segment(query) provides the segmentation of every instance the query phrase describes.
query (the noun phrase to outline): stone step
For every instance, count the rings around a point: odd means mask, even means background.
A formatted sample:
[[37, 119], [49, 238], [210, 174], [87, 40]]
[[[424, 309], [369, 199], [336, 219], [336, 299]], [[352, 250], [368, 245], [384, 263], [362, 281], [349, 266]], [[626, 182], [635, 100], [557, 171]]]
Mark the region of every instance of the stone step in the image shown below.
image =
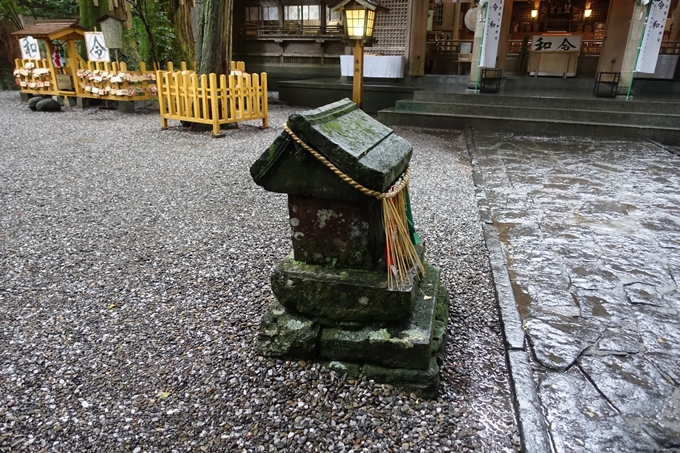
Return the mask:
[[448, 114], [462, 116], [474, 115], [478, 116], [535, 119], [592, 123], [621, 124], [653, 126], [675, 128], [680, 128], [680, 114], [658, 113], [642, 113], [614, 110], [591, 110], [586, 108], [594, 104], [589, 104], [580, 109], [516, 105], [512, 107], [506, 105], [488, 104], [476, 104], [453, 102], [431, 102], [402, 100], [397, 103], [395, 109], [400, 112], [431, 113]]
[[680, 115], [680, 103], [674, 102], [644, 101], [625, 101], [625, 99], [563, 97], [515, 95], [509, 94], [481, 94], [446, 92], [422, 90], [414, 92], [413, 101], [429, 102], [503, 106], [508, 107], [543, 107], [557, 109], [579, 109], [642, 113], [665, 113], [675, 115]]
[[680, 128], [640, 125], [604, 123], [600, 121], [596, 122], [534, 118], [515, 118], [506, 116], [464, 115], [437, 113], [417, 113], [390, 108], [378, 112], [378, 120], [389, 126], [407, 126], [462, 130], [467, 125], [477, 130], [482, 131], [512, 132], [524, 134], [543, 135], [574, 135], [623, 140], [641, 140], [650, 139], [665, 143], [680, 143]]

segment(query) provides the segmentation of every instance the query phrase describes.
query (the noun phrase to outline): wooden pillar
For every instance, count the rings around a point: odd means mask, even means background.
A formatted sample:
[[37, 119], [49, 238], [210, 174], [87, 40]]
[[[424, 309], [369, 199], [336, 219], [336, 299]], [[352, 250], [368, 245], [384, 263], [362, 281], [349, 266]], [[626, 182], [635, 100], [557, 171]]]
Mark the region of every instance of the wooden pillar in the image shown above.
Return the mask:
[[429, 4], [428, 0], [413, 0], [413, 4], [411, 8], [411, 25], [409, 45], [409, 57], [408, 64], [410, 76], [420, 76], [424, 75], [426, 53], [427, 25]]
[[[50, 69], [50, 82], [52, 86], [50, 88], [54, 91], [58, 91], [59, 89], [57, 82], [56, 73], [57, 75], [57, 69], [54, 65], [53, 58], [52, 60], [52, 55], [55, 49], [54, 45], [49, 39], [45, 39], [44, 41], [47, 55], [46, 56], [48, 68]], [[72, 82], [75, 83], [75, 80]]]
[[497, 59], [495, 67], [502, 70], [502, 76], [505, 72], [505, 69], [508, 45], [508, 39], [510, 31], [512, 19], [513, 0], [504, 0], [503, 12], [499, 40], [499, 46], [497, 55]]
[[361, 109], [363, 93], [363, 87], [364, 49], [361, 40], [355, 40], [354, 53], [353, 91], [353, 102], [357, 104]]
[[453, 32], [452, 39], [456, 40], [460, 38], [461, 18], [461, 4], [460, 0], [455, 2], [454, 9], [453, 22], [452, 20], [453, 26]]
[[[676, 5], [672, 19], [673, 23], [669, 38], [670, 41], [676, 41], [676, 42], [680, 40], [680, 2], [676, 2]], [[676, 69], [674, 81], [675, 80], [677, 81], [680, 76], [680, 70]], [[676, 54], [680, 52], [680, 44], [675, 44], [676, 47], [674, 51]]]
[[468, 88], [475, 89], [477, 88], [479, 72], [480, 56], [481, 51], [480, 47], [482, 42], [484, 25], [483, 21], [484, 19], [484, 7], [477, 7], [477, 14], [472, 51], [470, 76], [468, 84]]
[[77, 96], [82, 95], [83, 91], [80, 85], [78, 78], [76, 77], [79, 64], [83, 59], [77, 51], [74, 39], [68, 39], [67, 42], [67, 65], [68, 71], [71, 76], [73, 85]]
[[635, 66], [638, 54], [638, 50], [643, 31], [648, 9], [647, 5], [642, 5], [634, 4], [632, 17], [630, 21], [630, 25], [621, 67], [621, 75], [618, 92], [620, 94], [626, 94], [633, 79]]
[[628, 26], [633, 16], [634, 1], [610, 1], [609, 6], [607, 25], [598, 63], [597, 71], [604, 72], [620, 72], [622, 67], [623, 59], [630, 27]]
[[680, 2], [678, 2], [675, 9], [672, 20], [673, 24], [670, 34], [669, 41], [676, 41], [680, 40]]

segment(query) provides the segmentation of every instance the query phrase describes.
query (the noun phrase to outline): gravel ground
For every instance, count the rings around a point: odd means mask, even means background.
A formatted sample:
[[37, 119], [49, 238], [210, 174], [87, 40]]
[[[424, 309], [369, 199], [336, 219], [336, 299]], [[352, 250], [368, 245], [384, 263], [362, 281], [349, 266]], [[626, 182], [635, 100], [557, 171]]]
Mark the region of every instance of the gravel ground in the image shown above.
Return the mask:
[[450, 334], [440, 399], [434, 401], [420, 400], [391, 387], [330, 372], [318, 363], [257, 357], [254, 346], [258, 322], [272, 296], [268, 277], [290, 249], [285, 196], [266, 192], [251, 181], [248, 167], [275, 138], [293, 108], [274, 104], [270, 113], [270, 130], [258, 130], [259, 122], [245, 123], [221, 140], [175, 128], [161, 132], [158, 114], [151, 111], [125, 115], [116, 111], [68, 109], [61, 113], [30, 112], [16, 92], [0, 92], [0, 260], [2, 267], [0, 293], [0, 451], [43, 452], [121, 451], [137, 453], [163, 451], [519, 451], [519, 441], [511, 405], [499, 324], [486, 252], [480, 228], [464, 139], [455, 132], [396, 129], [414, 145], [412, 195], [417, 226], [428, 247], [428, 259], [443, 269], [443, 281], [452, 293]]

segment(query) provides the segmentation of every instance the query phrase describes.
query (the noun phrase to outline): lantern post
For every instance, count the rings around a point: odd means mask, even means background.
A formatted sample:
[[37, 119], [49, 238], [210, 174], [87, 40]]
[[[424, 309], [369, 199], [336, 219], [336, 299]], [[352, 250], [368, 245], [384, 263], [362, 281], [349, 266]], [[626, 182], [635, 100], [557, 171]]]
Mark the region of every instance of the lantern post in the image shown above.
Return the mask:
[[382, 12], [386, 13], [390, 11], [371, 0], [342, 0], [329, 7], [333, 11], [341, 11], [343, 14], [343, 18], [346, 35], [349, 40], [354, 41], [353, 48], [353, 58], [354, 62], [353, 77], [353, 101], [361, 108], [363, 92], [364, 45], [374, 42], [373, 36], [375, 25], [376, 16], [378, 12]]

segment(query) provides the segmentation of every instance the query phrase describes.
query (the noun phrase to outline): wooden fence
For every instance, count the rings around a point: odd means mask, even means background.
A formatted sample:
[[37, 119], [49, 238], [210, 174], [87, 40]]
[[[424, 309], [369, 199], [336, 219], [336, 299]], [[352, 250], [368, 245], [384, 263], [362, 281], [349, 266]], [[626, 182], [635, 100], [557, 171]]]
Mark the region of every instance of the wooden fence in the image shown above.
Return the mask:
[[17, 84], [22, 92], [34, 94], [51, 95], [58, 95], [58, 89], [56, 75], [53, 67], [47, 59], [37, 60], [33, 60], [15, 59], [15, 65], [14, 76]]
[[[157, 71], [148, 71], [144, 62], [140, 62], [138, 71], [128, 70], [126, 63], [106, 62], [94, 62], [75, 59], [70, 59], [64, 67], [55, 69], [51, 59], [33, 60], [16, 59], [14, 74], [16, 81], [22, 92], [39, 95], [98, 99], [116, 101], [136, 101], [147, 100], [156, 96], [158, 91], [156, 85]], [[236, 62], [232, 61], [231, 68], [235, 71], [245, 71], [245, 64], [241, 61]], [[187, 66], [183, 61], [180, 65], [180, 71], [187, 72]], [[168, 71], [173, 71], [173, 63], [167, 62]]]
[[156, 96], [157, 91], [155, 83], [156, 75], [154, 71], [147, 71], [145, 63], [140, 61], [140, 71], [129, 71], [126, 63], [79, 61], [75, 69], [74, 86], [76, 93], [76, 97], [123, 101], [136, 101], [147, 100]]
[[145, 64], [140, 62], [140, 71], [130, 71], [125, 63], [105, 62], [69, 61], [67, 65], [62, 68], [54, 68], [50, 60], [26, 60], [16, 59], [14, 75], [22, 92], [41, 95], [100, 99], [130, 101], [147, 100], [156, 95], [155, 79], [157, 74], [153, 71], [147, 71]]
[[169, 119], [207, 124], [213, 125], [213, 136], [220, 136], [220, 125], [242, 121], [262, 119], [262, 128], [268, 127], [267, 73], [256, 74], [234, 73], [230, 75], [198, 75], [189, 71], [174, 72], [158, 70], [156, 79], [162, 128], [167, 128]]

